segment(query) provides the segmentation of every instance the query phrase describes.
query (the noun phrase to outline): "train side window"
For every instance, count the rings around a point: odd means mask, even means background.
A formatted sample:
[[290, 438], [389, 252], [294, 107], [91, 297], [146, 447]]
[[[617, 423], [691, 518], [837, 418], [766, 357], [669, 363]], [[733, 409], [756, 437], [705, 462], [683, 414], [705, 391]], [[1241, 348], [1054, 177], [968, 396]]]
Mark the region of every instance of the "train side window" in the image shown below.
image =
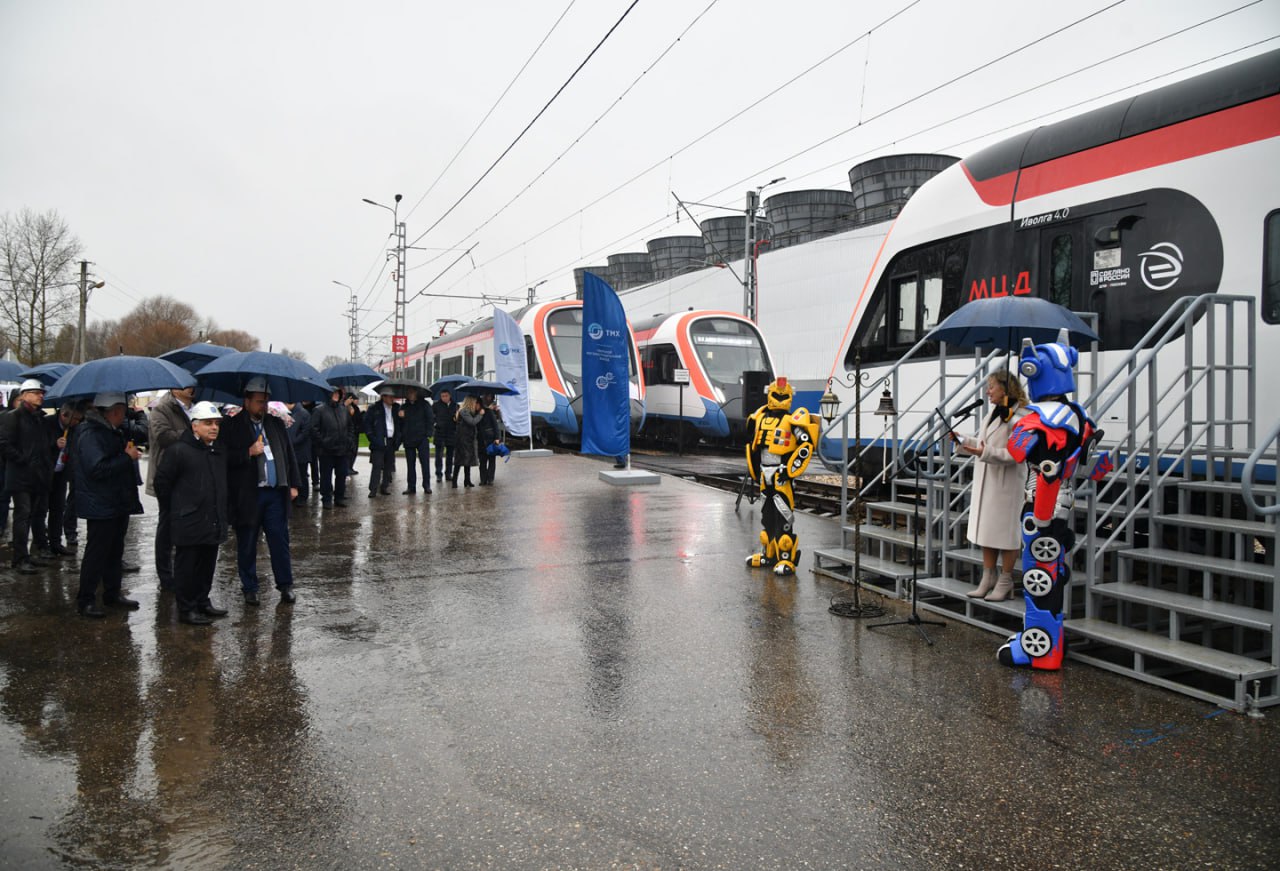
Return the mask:
[[475, 359], [473, 346], [469, 346], [464, 349], [463, 374], [467, 376], [474, 376], [474, 365]]
[[922, 297], [923, 306], [920, 321], [922, 330], [925, 334], [938, 324], [942, 316], [943, 302], [943, 279], [939, 276], [932, 276], [925, 279]]
[[890, 344], [913, 346], [919, 337], [919, 281], [917, 276], [912, 276], [894, 280], [892, 297], [893, 301], [890, 308], [891, 323], [895, 324]]
[[1073, 276], [1073, 241], [1071, 235], [1060, 235], [1053, 238], [1050, 245], [1049, 300], [1070, 310], [1073, 306], [1072, 296]]
[[1264, 322], [1271, 324], [1280, 323], [1280, 209], [1270, 213], [1265, 219], [1264, 230], [1263, 280], [1261, 314]]
[[649, 385], [674, 384], [674, 370], [679, 367], [679, 357], [674, 345], [667, 344], [661, 345], [651, 345], [643, 349], [641, 353], [641, 363], [643, 368], [645, 383]]
[[528, 373], [528, 379], [539, 380], [543, 377], [538, 358], [535, 352], [533, 338], [527, 334], [524, 338]]
[[484, 367], [485, 359], [483, 355], [478, 355], [476, 358], [475, 370], [477, 378], [483, 378], [485, 371]]

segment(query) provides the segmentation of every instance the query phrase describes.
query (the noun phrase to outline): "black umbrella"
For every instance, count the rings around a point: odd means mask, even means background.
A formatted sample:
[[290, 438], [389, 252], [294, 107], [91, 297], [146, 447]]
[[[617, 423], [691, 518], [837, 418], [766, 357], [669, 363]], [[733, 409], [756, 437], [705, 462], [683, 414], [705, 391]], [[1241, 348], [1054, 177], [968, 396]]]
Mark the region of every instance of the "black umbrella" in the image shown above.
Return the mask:
[[408, 390], [412, 388], [417, 390], [420, 397], [428, 392], [428, 387], [420, 382], [410, 379], [399, 378], [401, 379], [387, 379], [373, 386], [373, 390], [381, 395], [390, 395], [397, 398], [407, 398]]
[[930, 331], [925, 337], [961, 349], [984, 347], [1016, 352], [1023, 338], [1030, 338], [1035, 344], [1057, 342], [1060, 329], [1066, 329], [1072, 345], [1080, 346], [1099, 341], [1099, 336], [1076, 315], [1064, 307], [1043, 299], [1032, 297], [1003, 297], [976, 300], [963, 305]]
[[518, 395], [519, 391], [503, 383], [473, 379], [454, 388], [454, 392], [461, 394], [481, 395], [488, 394], [509, 396]]
[[201, 387], [217, 392], [226, 402], [228, 397], [242, 397], [247, 384], [255, 377], [265, 378], [271, 399], [285, 402], [308, 401], [324, 402], [333, 390], [313, 367], [306, 363], [281, 354], [259, 351], [227, 353], [210, 362], [198, 371], [196, 379]]
[[237, 349], [206, 343], [200, 342], [167, 352], [159, 356], [159, 359], [165, 360], [194, 373], [213, 360], [231, 353], [235, 353]]
[[334, 386], [349, 387], [362, 387], [384, 378], [383, 374], [360, 362], [343, 362], [322, 370], [320, 374], [328, 383]]
[[67, 372], [71, 370], [74, 364], [58, 362], [51, 362], [27, 369], [18, 374], [23, 378], [33, 378], [39, 381], [47, 387], [53, 384]]
[[474, 380], [471, 376], [456, 374], [442, 376], [430, 385], [429, 389], [433, 396], [437, 396], [441, 390], [449, 390], [451, 393], [456, 391], [459, 386]]

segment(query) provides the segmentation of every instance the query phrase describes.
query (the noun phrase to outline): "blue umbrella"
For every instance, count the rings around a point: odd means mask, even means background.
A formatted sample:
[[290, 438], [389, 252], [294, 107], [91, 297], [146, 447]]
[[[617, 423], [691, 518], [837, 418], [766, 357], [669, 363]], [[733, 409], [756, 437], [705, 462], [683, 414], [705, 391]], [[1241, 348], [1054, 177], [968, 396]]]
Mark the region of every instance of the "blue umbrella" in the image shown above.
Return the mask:
[[21, 373], [26, 368], [23, 364], [8, 360], [0, 359], [0, 382], [17, 382], [21, 380]]
[[265, 378], [272, 399], [287, 402], [327, 400], [332, 389], [319, 372], [307, 363], [276, 353], [257, 351], [230, 353], [211, 361], [195, 374], [200, 387], [217, 392], [225, 402], [230, 397], [242, 397], [247, 383], [256, 376]]
[[1020, 296], [980, 299], [963, 305], [929, 332], [926, 338], [960, 349], [969, 349], [982, 346], [1016, 352], [1023, 338], [1029, 338], [1037, 344], [1057, 341], [1061, 329], [1067, 329], [1071, 344], [1080, 346], [1099, 341], [1099, 337], [1077, 316], [1066, 308], [1044, 299]]
[[121, 355], [90, 361], [73, 367], [51, 386], [45, 398], [45, 403], [51, 405], [74, 399], [92, 399], [97, 393], [132, 393], [163, 389], [180, 389], [195, 385], [195, 379], [191, 374], [169, 362], [150, 357]]
[[35, 378], [47, 387], [51, 386], [65, 374], [73, 368], [73, 364], [57, 362], [43, 364], [20, 372], [19, 376], [23, 378]]
[[474, 380], [469, 376], [458, 374], [443, 376], [431, 384], [428, 389], [432, 393], [433, 397], [437, 396], [441, 390], [449, 390], [453, 393], [460, 385]]
[[231, 353], [235, 353], [236, 349], [223, 346], [200, 342], [191, 344], [159, 355], [159, 359], [165, 360], [194, 373], [213, 360]]
[[323, 379], [333, 386], [350, 387], [361, 387], [384, 378], [384, 374], [377, 371], [363, 363], [353, 361], [340, 363], [319, 372]]
[[454, 388], [454, 392], [462, 394], [469, 394], [478, 395], [482, 394], [505, 395], [518, 395], [519, 391], [505, 384], [497, 382], [485, 381], [473, 379]]

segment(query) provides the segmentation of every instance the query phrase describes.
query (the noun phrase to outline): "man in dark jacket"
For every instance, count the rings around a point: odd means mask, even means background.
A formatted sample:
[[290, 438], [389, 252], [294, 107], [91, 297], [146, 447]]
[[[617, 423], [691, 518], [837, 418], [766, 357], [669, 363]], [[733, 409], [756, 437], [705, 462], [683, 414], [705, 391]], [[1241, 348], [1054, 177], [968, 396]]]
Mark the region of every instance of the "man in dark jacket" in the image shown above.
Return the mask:
[[58, 555], [70, 555], [73, 551], [61, 545], [63, 536], [69, 526], [68, 543], [72, 542], [75, 528], [74, 513], [70, 524], [67, 523], [69, 482], [72, 475], [70, 457], [72, 434], [83, 420], [83, 411], [76, 403], [64, 403], [59, 410], [58, 414], [44, 418], [55, 459], [48, 498], [47, 519], [47, 541], [44, 545], [50, 553]]
[[[154, 484], [155, 477], [168, 449], [183, 439], [191, 430], [189, 417], [194, 399], [195, 387], [172, 391], [157, 403], [148, 419], [149, 439], [149, 460], [145, 488], [148, 495], [157, 496]], [[170, 539], [171, 518], [164, 502], [160, 502], [155, 537], [155, 562], [160, 589], [170, 591], [174, 590], [173, 545]]]
[[227, 459], [215, 445], [221, 422], [221, 414], [212, 402], [199, 402], [192, 407], [191, 430], [168, 449], [154, 478], [154, 485], [160, 505], [171, 517], [171, 536], [175, 551], [173, 563], [180, 623], [207, 625], [213, 618], [226, 616], [228, 610], [212, 605], [210, 597], [219, 544], [227, 537]]
[[293, 445], [300, 473], [298, 495], [294, 501], [294, 505], [305, 503], [309, 496], [310, 490], [308, 473], [312, 457], [311, 431], [312, 415], [301, 403], [294, 402], [285, 404], [289, 410], [292, 422], [287, 430]]
[[437, 482], [447, 477], [451, 480], [453, 476], [456, 427], [455, 418], [458, 407], [452, 400], [450, 391], [446, 389], [439, 392], [439, 396], [433, 406], [435, 454], [435, 474]]
[[342, 401], [342, 388], [334, 388], [328, 402], [316, 406], [311, 419], [311, 435], [312, 449], [319, 460], [320, 476], [319, 486], [322, 508], [344, 505], [347, 472], [348, 436], [351, 425], [350, 415]]
[[12, 501], [12, 567], [19, 573], [32, 574], [43, 564], [31, 559], [28, 540], [33, 532], [36, 544], [48, 547], [46, 526], [47, 502], [52, 482], [55, 456], [49, 430], [44, 422], [42, 407], [45, 389], [39, 380], [27, 379], [18, 388], [19, 400], [15, 408], [0, 417], [0, 454], [5, 464], [5, 487]]
[[246, 384], [243, 410], [223, 424], [216, 443], [226, 454], [229, 518], [236, 532], [238, 570], [246, 605], [258, 606], [257, 545], [265, 531], [276, 588], [280, 591], [281, 604], [293, 604], [294, 598], [288, 523], [292, 502], [297, 495], [300, 476], [293, 447], [282, 421], [266, 413], [268, 398], [266, 378], [254, 377]]
[[100, 393], [95, 397], [74, 441], [73, 467], [76, 484], [76, 511], [87, 523], [87, 543], [81, 559], [77, 607], [82, 616], [98, 618], [106, 616], [96, 603], [97, 586], [102, 583], [104, 605], [135, 609], [139, 608], [138, 601], [127, 598], [121, 588], [122, 564], [129, 515], [143, 513], [138, 488], [141, 482], [137, 464], [141, 452], [127, 437], [123, 430], [126, 408], [124, 394]]
[[432, 493], [430, 470], [430, 439], [434, 423], [432, 407], [425, 397], [420, 396], [417, 388], [409, 388], [407, 401], [400, 408], [402, 439], [407, 467], [407, 488], [403, 494], [414, 494], [416, 490], [418, 464], [421, 464], [424, 494]]
[[401, 436], [401, 420], [397, 413], [393, 396], [386, 394], [381, 397], [381, 402], [368, 408], [364, 416], [364, 431], [368, 439], [371, 461], [371, 472], [369, 486], [369, 498], [375, 498], [379, 493], [390, 496], [390, 484], [394, 475], [395, 453], [399, 445]]

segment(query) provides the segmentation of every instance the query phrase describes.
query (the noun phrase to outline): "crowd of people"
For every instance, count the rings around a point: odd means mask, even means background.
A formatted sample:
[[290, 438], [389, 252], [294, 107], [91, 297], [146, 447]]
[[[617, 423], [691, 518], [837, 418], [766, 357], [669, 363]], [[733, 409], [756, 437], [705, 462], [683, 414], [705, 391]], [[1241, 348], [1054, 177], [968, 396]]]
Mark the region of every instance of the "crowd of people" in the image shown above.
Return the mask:
[[156, 571], [161, 591], [174, 594], [180, 622], [203, 626], [229, 613], [209, 599], [219, 546], [234, 532], [238, 575], [245, 604], [259, 606], [258, 541], [266, 537], [273, 581], [282, 605], [295, 602], [288, 527], [292, 510], [317, 495], [322, 510], [345, 507], [363, 434], [369, 449], [368, 499], [391, 496], [398, 453], [403, 449], [407, 495], [423, 494], [432, 494], [432, 445], [436, 486], [472, 487], [471, 468], [478, 465], [480, 486], [494, 484], [497, 455], [507, 452], [500, 409], [493, 396], [466, 396], [460, 405], [446, 389], [435, 398], [410, 387], [403, 402], [388, 393], [363, 410], [356, 395], [336, 387], [324, 403], [271, 403], [266, 379], [254, 378], [246, 382], [242, 406], [220, 409], [213, 403], [195, 401], [195, 388], [170, 391], [148, 412], [128, 406], [124, 393], [99, 393], [90, 400], [65, 403], [54, 414], [44, 407], [45, 387], [36, 379], [21, 383], [0, 415], [0, 540], [9, 528], [12, 572], [33, 575], [53, 561], [77, 553], [79, 520], [85, 520], [86, 540], [79, 567], [78, 613], [91, 619], [106, 616], [106, 608], [139, 608], [122, 590], [122, 575], [141, 568], [125, 560], [125, 541], [131, 516], [142, 513], [140, 459], [148, 456], [145, 488], [159, 506], [154, 544]]

